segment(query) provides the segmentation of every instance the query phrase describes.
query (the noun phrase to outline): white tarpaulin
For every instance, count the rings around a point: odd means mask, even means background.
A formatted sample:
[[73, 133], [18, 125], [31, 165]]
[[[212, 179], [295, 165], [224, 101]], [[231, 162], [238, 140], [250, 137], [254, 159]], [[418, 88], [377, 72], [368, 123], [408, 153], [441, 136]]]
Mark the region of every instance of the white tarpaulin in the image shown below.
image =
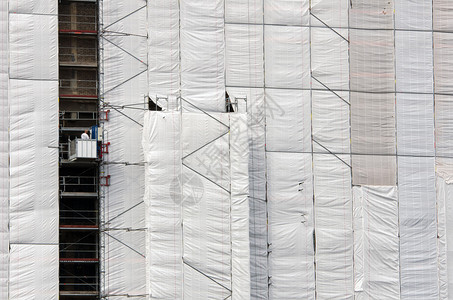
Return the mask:
[[453, 185], [446, 183], [444, 179], [440, 176], [436, 176], [437, 201], [438, 233], [438, 255], [439, 277], [439, 299], [449, 299], [453, 293], [453, 267], [452, 263], [453, 257], [453, 235], [452, 231], [453, 225], [452, 219], [448, 216], [451, 216], [453, 212]]
[[435, 163], [434, 158], [412, 157], [400, 157], [398, 161], [399, 210], [400, 238], [401, 293], [401, 299], [438, 299], [437, 241], [436, 214], [436, 198], [434, 165]]
[[311, 154], [267, 152], [267, 177], [268, 181], [267, 190], [269, 210], [269, 274], [270, 278], [269, 295], [270, 299], [305, 299], [310, 300], [315, 298], [314, 242], [313, 213], [313, 192], [312, 159]]
[[357, 186], [353, 188], [354, 206], [354, 263], [355, 299], [400, 299], [400, 292], [398, 221], [398, 208], [397, 187], [385, 186], [376, 187], [370, 186]]
[[44, 299], [55, 300], [59, 299], [58, 290], [58, 268], [59, 264], [58, 259], [58, 254], [59, 250], [58, 245], [35, 245], [13, 244], [10, 250], [10, 282], [9, 299], [14, 300]]
[[8, 2], [2, 1], [0, 5], [0, 298], [4, 299], [8, 299], [9, 248], [9, 110], [8, 87], [8, 28], [8, 12], [7, 8]]
[[250, 299], [248, 176], [248, 141], [246, 116], [239, 114], [213, 114], [169, 112], [148, 112], [145, 118], [143, 142], [146, 164], [146, 183], [145, 202], [147, 209], [147, 253], [148, 291], [149, 299], [159, 298], [170, 299], [224, 299], [230, 297], [237, 300]]
[[[225, 72], [224, 63], [225, 59], [224, 10], [224, 0], [212, 0], [210, 1], [180, 1], [180, 19], [181, 75], [181, 96], [190, 101], [200, 108], [208, 111], [225, 112]], [[194, 111], [194, 108], [188, 108]]]
[[[148, 3], [148, 19], [153, 20], [148, 25], [148, 74], [149, 94], [152, 99], [169, 97], [174, 98], [179, 94], [180, 84], [179, 31], [179, 2], [175, 0], [155, 0]], [[162, 104], [166, 104], [164, 100]]]
[[142, 134], [143, 114], [142, 109], [146, 107], [147, 81], [147, 19], [146, 0], [123, 1], [109, 0], [103, 2], [101, 9], [103, 35], [99, 42], [102, 49], [101, 78], [102, 106], [105, 102], [115, 107], [107, 106], [103, 109], [110, 109], [109, 121], [104, 123], [104, 143], [109, 143], [109, 153], [103, 156], [104, 164], [101, 168], [101, 176], [110, 176], [110, 186], [101, 186], [101, 245], [103, 246], [101, 256], [101, 295], [107, 299], [116, 299], [123, 294], [138, 300], [146, 298], [145, 233], [145, 217], [143, 201], [144, 183], [143, 153], [140, 144]]
[[9, 6], [9, 73], [7, 111], [9, 115], [5, 120], [9, 121], [9, 202], [2, 210], [9, 218], [8, 226], [10, 242], [9, 249], [10, 254], [9, 279], [9, 299], [58, 299], [58, 271], [59, 267], [58, 256], [58, 217], [59, 213], [58, 202], [58, 42], [56, 1], [24, 3], [19, 1]]

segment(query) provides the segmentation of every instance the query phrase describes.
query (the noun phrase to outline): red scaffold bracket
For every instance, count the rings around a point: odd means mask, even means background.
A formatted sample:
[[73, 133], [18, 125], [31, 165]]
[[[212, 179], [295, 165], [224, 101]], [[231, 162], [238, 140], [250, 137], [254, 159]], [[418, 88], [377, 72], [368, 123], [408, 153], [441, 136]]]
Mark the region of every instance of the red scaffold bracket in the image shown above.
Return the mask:
[[102, 155], [103, 154], [108, 154], [109, 152], [109, 148], [110, 142], [106, 143], [102, 143], [101, 148], [101, 157]]
[[107, 111], [100, 111], [100, 116], [99, 120], [102, 121], [109, 121], [109, 116], [110, 110], [105, 110]]
[[100, 176], [100, 186], [110, 186], [110, 177], [112, 176], [108, 175], [106, 176]]

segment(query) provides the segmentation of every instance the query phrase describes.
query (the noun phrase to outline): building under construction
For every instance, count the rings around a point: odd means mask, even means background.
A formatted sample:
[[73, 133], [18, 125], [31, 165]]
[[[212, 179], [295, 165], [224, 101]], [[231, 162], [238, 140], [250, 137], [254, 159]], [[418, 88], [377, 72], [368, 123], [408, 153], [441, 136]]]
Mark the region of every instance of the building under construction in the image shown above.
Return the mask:
[[0, 0], [0, 300], [95, 300], [157, 299], [174, 300], [326, 300], [330, 299], [453, 300], [453, 184], [453, 4], [447, 0], [107, 0]]

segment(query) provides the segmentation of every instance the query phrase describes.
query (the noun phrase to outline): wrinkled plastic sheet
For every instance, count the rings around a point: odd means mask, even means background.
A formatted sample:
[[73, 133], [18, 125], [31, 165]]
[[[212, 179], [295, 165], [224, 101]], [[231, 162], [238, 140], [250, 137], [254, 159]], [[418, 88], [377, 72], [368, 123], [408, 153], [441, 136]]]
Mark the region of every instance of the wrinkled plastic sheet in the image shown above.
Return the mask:
[[[152, 99], [159, 98], [175, 98], [179, 93], [180, 71], [179, 50], [180, 52], [179, 41], [179, 5], [177, 0], [157, 0], [148, 2], [148, 19], [153, 21], [148, 23], [148, 74], [149, 94]], [[166, 104], [164, 99], [163, 103], [158, 103], [166, 108]]]
[[[181, 66], [181, 96], [190, 101], [199, 108], [209, 111], [221, 112], [225, 112], [225, 68], [224, 63], [225, 59], [224, 10], [224, 0], [213, 0], [208, 2], [200, 1], [185, 1], [181, 2], [180, 14], [181, 18], [180, 28]], [[191, 110], [196, 111], [196, 108], [188, 108]]]
[[[321, 28], [313, 27], [311, 30], [311, 48], [312, 70], [312, 75], [315, 79], [312, 82], [314, 88], [319, 89], [342, 90], [344, 91], [349, 89], [349, 45], [346, 39], [348, 38], [348, 31], [344, 29], [337, 29], [337, 34], [329, 28]], [[326, 45], [330, 45], [330, 47], [326, 47]], [[338, 32], [341, 36], [337, 35]]]
[[350, 5], [350, 0], [341, 0], [337, 1], [323, 0], [311, 0], [311, 15], [312, 13], [311, 22], [311, 26], [325, 26], [326, 23], [330, 28], [335, 28], [335, 30], [348, 27], [348, 9]]
[[[138, 299], [145, 299], [146, 295], [145, 236], [145, 215], [143, 202], [144, 188], [144, 179], [143, 154], [140, 141], [142, 136], [143, 111], [138, 108], [148, 108], [145, 97], [148, 93], [147, 76], [147, 18], [146, 1], [141, 0], [129, 1], [108, 0], [103, 2], [101, 13], [103, 17], [103, 28], [107, 31], [124, 33], [126, 34], [113, 34], [105, 33], [100, 41], [104, 56], [102, 61], [103, 73], [103, 101], [118, 107], [127, 106], [119, 111], [110, 108], [109, 121], [104, 123], [104, 143], [110, 143], [108, 154], [104, 154], [103, 159], [105, 163], [101, 168], [102, 176], [110, 176], [110, 186], [102, 187], [101, 193], [105, 196], [100, 213], [107, 229], [101, 233], [101, 239], [105, 247], [101, 259], [105, 273], [101, 278], [102, 294], [111, 297], [128, 294]], [[131, 104], [134, 109], [128, 108]]]
[[448, 295], [453, 294], [453, 267], [451, 263], [453, 259], [453, 236], [451, 232], [451, 229], [453, 225], [450, 217], [453, 212], [453, 185], [448, 183], [440, 176], [436, 176], [436, 185], [438, 217], [438, 253], [439, 287], [439, 299], [449, 299]]
[[12, 243], [45, 243], [58, 244], [59, 208], [58, 181], [58, 81], [16, 80], [11, 79], [9, 83], [10, 87], [10, 97], [15, 100], [10, 102], [10, 221], [10, 237]]
[[311, 128], [310, 91], [306, 90], [270, 89], [265, 89], [266, 109], [266, 147], [267, 151], [282, 151], [311, 152]]
[[427, 32], [409, 31], [396, 31], [395, 36], [396, 58], [396, 86], [397, 92], [404, 93], [433, 93], [433, 59], [432, 34]]
[[[395, 121], [395, 94], [391, 93], [376, 94], [372, 93], [361, 93], [351, 92], [351, 130], [353, 161], [352, 159], [353, 177], [353, 183], [357, 185], [396, 185], [396, 144]], [[376, 115], [376, 111], [381, 112]]]
[[344, 162], [350, 163], [350, 155], [340, 155], [341, 160], [330, 154], [315, 154], [313, 158], [314, 180], [314, 198], [316, 241], [316, 292], [319, 299], [353, 299], [354, 295], [353, 256], [354, 241], [353, 234], [352, 201], [351, 173], [349, 167]]
[[399, 157], [398, 162], [399, 204], [401, 284], [401, 299], [437, 299], [439, 295], [438, 286], [437, 229], [436, 202], [435, 159], [423, 157]]
[[147, 225], [148, 229], [147, 246], [147, 265], [149, 277], [149, 294], [155, 297], [170, 297], [174, 299], [223, 299], [229, 297], [240, 300], [250, 298], [249, 239], [248, 172], [248, 136], [246, 115], [237, 114], [214, 114], [210, 116], [199, 113], [180, 113], [150, 112], [146, 114], [143, 143], [147, 165], [146, 170], [146, 186], [145, 201], [147, 209]]
[[435, 92], [445, 94], [452, 94], [453, 86], [451, 79], [451, 75], [453, 72], [453, 62], [450, 58], [452, 57], [453, 53], [453, 47], [450, 46], [453, 44], [453, 36], [451, 33], [439, 32], [433, 32], [434, 46], [434, 62], [435, 84]]
[[388, 186], [356, 186], [353, 188], [354, 202], [354, 263], [355, 299], [374, 299], [378, 298], [387, 299], [400, 299], [399, 265], [398, 213], [398, 193], [396, 187]]
[[226, 86], [245, 87], [264, 87], [264, 79], [263, 40], [263, 26], [258, 25], [226, 24], [225, 31], [227, 44], [226, 45]]
[[286, 25], [303, 25], [308, 26], [309, 22], [309, 1], [305, 0], [282, 0], [278, 1], [270, 0], [264, 0], [264, 18], [265, 24]]
[[225, 0], [225, 21], [231, 23], [254, 24], [263, 24], [263, 0]]
[[250, 218], [249, 222], [250, 234], [250, 263], [251, 299], [267, 299], [268, 278], [267, 257], [267, 211], [265, 197], [266, 199], [266, 180], [265, 176], [266, 168], [265, 145], [265, 138], [264, 89], [260, 88], [238, 88], [226, 87], [231, 100], [238, 102], [240, 114], [247, 111], [249, 143], [249, 194]]
[[267, 185], [269, 225], [269, 274], [270, 278], [269, 299], [315, 299], [314, 241], [313, 208], [312, 154], [267, 152]]
[[9, 42], [10, 78], [19, 79], [58, 80], [58, 17], [54, 15], [19, 14], [13, 13], [9, 15]]
[[395, 91], [394, 47], [394, 35], [393, 31], [387, 30], [372, 30], [350, 29], [350, 87], [351, 91], [362, 92], [382, 92], [390, 93]]
[[441, 157], [453, 158], [453, 119], [451, 114], [453, 107], [453, 96], [441, 95], [436, 95], [435, 102], [436, 126], [435, 130], [436, 136], [436, 154]]
[[[438, 2], [438, 0], [430, 1], [399, 0], [395, 2], [395, 25], [396, 29], [411, 30], [431, 30], [433, 23], [432, 17], [433, 5], [431, 4]], [[448, 1], [440, 0], [446, 3]]]
[[[2, 76], [4, 87], [9, 87], [9, 91], [1, 94], [14, 100], [4, 101], [8, 115], [5, 119], [9, 133], [9, 145], [1, 143], [9, 153], [9, 185], [8, 200], [3, 207], [3, 220], [7, 221], [9, 236], [2, 225], [2, 243], [9, 251], [9, 267], [5, 260], [8, 256], [1, 250], [3, 263], [2, 270], [9, 271], [8, 284], [2, 286], [9, 289], [9, 299], [27, 299], [31, 296], [46, 299], [58, 299], [58, 273], [59, 267], [58, 256], [58, 219], [59, 213], [58, 200], [58, 43], [56, 7], [57, 3], [53, 1], [40, 4], [33, 2], [27, 8], [21, 3], [11, 4], [9, 17], [3, 16], [2, 21], [8, 20], [8, 27], [9, 53], [9, 77], [5, 72]], [[8, 66], [6, 60], [2, 66]], [[2, 288], [2, 293], [7, 291]]]
[[[394, 0], [353, 0], [350, 4], [349, 16], [350, 16], [350, 28], [371, 29], [380, 29], [378, 30], [387, 29], [393, 29], [393, 22]], [[392, 31], [388, 32], [393, 35]]]
[[9, 136], [8, 132], [9, 128], [9, 110], [8, 87], [8, 61], [7, 57], [8, 37], [8, 19], [7, 2], [3, 1], [0, 5], [0, 93], [0, 298], [7, 299], [8, 295], [8, 288], [9, 252], [9, 230], [8, 226], [9, 222]]
[[301, 89], [310, 87], [310, 63], [309, 28], [305, 27], [287, 26], [274, 26], [264, 25], [265, 69], [265, 77], [266, 87]]
[[451, 7], [451, 3], [447, 0], [432, 0], [433, 12], [433, 30], [438, 31], [453, 31], [453, 8]]
[[59, 260], [59, 245], [30, 245], [12, 244], [10, 251], [10, 278], [9, 299], [27, 300], [31, 297], [37, 299], [44, 299], [55, 300], [59, 299]]

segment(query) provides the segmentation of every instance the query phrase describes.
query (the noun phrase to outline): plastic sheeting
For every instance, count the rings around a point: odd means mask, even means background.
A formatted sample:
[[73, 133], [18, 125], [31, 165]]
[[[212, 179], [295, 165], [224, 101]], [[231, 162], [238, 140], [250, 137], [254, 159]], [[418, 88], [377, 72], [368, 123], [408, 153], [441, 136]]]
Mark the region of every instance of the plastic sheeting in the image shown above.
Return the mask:
[[32, 298], [58, 299], [58, 271], [59, 267], [58, 240], [58, 102], [58, 41], [56, 7], [57, 1], [49, 1], [40, 3], [32, 2], [28, 6], [19, 1], [9, 6], [8, 28], [9, 46], [9, 73], [7, 110], [9, 125], [9, 205], [3, 207], [4, 213], [9, 210], [8, 217], [10, 263], [9, 270], [9, 299], [27, 299]]
[[397, 188], [382, 186], [378, 187], [362, 186], [353, 188], [354, 200], [354, 269], [355, 291], [355, 299], [400, 299], [399, 266], [398, 212]]
[[150, 298], [193, 299], [222, 299], [230, 297], [234, 299], [250, 299], [250, 291], [248, 208], [248, 142], [246, 116], [238, 114], [214, 114], [209, 116], [204, 114], [172, 112], [151, 112], [146, 114], [143, 141], [146, 163], [146, 185], [145, 202], [147, 209], [147, 222], [148, 234], [147, 243], [148, 293]]
[[434, 158], [412, 157], [399, 157], [398, 162], [400, 236], [401, 294], [401, 299], [437, 299], [438, 295], [437, 244], [436, 211], [436, 198], [434, 165], [435, 163]]
[[240, 114], [246, 112], [248, 117], [249, 145], [250, 152], [249, 159], [249, 200], [250, 212], [249, 216], [250, 240], [250, 281], [251, 299], [268, 299], [268, 256], [267, 233], [267, 211], [266, 194], [265, 117], [264, 72], [264, 40], [263, 13], [264, 5], [262, 0], [245, 1], [227, 0], [225, 4], [225, 17], [226, 63], [225, 67], [226, 77], [226, 89], [231, 101], [237, 103]]
[[21, 14], [11, 11], [9, 21], [10, 43], [9, 47], [10, 51], [10, 78], [19, 79], [37, 79], [58, 80], [58, 38], [57, 29], [58, 20], [56, 15]]
[[12, 244], [10, 252], [11, 254], [10, 262], [11, 266], [10, 275], [10, 284], [9, 299], [16, 299], [20, 300], [33, 299], [43, 299], [56, 300], [59, 298], [58, 291], [58, 285], [59, 281], [58, 274], [58, 265], [59, 249], [58, 245], [34, 245]]
[[310, 104], [310, 91], [300, 90], [266, 89], [266, 147], [267, 151], [282, 151], [305, 152], [311, 152], [311, 127]]
[[310, 84], [310, 64], [309, 29], [305, 27], [279, 26], [264, 26], [265, 52], [265, 79], [266, 87], [300, 89], [305, 88], [309, 88]]
[[263, 24], [263, 0], [225, 0], [225, 18], [226, 22], [234, 23], [249, 24]]
[[0, 5], [0, 298], [4, 299], [8, 299], [8, 284], [9, 262], [9, 230], [8, 226], [9, 222], [9, 133], [9, 110], [8, 87], [8, 8], [8, 2], [2, 1]]
[[225, 111], [225, 70], [224, 64], [225, 60], [224, 7], [224, 0], [213, 0], [211, 1], [182, 1], [180, 10], [181, 64], [181, 96], [186, 99], [191, 101], [199, 108], [209, 111], [221, 112]]
[[384, 185], [391, 186], [396, 184], [396, 158], [392, 155], [396, 154], [395, 93], [394, 31], [385, 29], [393, 29], [393, 1], [377, 1], [361, 0], [354, 1], [350, 10], [350, 26], [358, 29], [350, 29], [350, 78], [351, 100], [351, 133], [353, 158], [352, 162], [353, 172], [353, 183], [357, 185]]
[[103, 156], [104, 164], [101, 168], [101, 176], [110, 176], [110, 186], [101, 187], [101, 243], [103, 247], [101, 255], [101, 295], [107, 299], [115, 299], [120, 295], [142, 299], [146, 298], [145, 233], [145, 217], [143, 201], [144, 183], [143, 153], [140, 144], [142, 133], [143, 111], [139, 109], [147, 107], [145, 96], [147, 92], [147, 19], [146, 0], [124, 1], [107, 0], [101, 5], [102, 27], [103, 33], [99, 43], [102, 50], [101, 73], [101, 104], [106, 103], [120, 108], [104, 107], [110, 110], [108, 122], [104, 122], [104, 143], [109, 143], [109, 153]]
[[145, 125], [143, 135], [143, 150], [147, 164], [145, 178], [146, 182], [145, 187], [146, 225], [149, 230], [146, 242], [147, 270], [148, 281], [147, 292], [152, 297], [160, 299], [182, 299], [183, 283], [182, 277], [183, 273], [182, 250], [182, 229], [181, 225], [182, 217], [181, 211], [182, 193], [180, 184], [181, 180], [182, 167], [181, 163], [182, 155], [180, 150], [181, 138], [181, 115], [177, 113], [146, 113], [145, 118]]
[[439, 299], [449, 299], [449, 295], [452, 295], [453, 291], [453, 267], [451, 263], [453, 259], [453, 236], [451, 232], [452, 225], [452, 221], [449, 217], [453, 212], [453, 184], [447, 184], [441, 176], [437, 176], [436, 179], [437, 203], [438, 231], [438, 253], [439, 275]]
[[10, 177], [10, 235], [11, 243], [47, 243], [58, 244], [58, 220], [59, 216], [58, 201], [58, 100], [58, 81], [11, 80], [10, 79], [10, 97], [15, 100], [10, 103]]
[[[315, 154], [313, 158], [314, 175], [315, 217], [316, 247], [316, 290], [318, 299], [354, 299], [353, 252], [354, 243], [352, 227], [352, 192], [350, 167], [331, 154]], [[346, 162], [350, 161], [350, 156], [343, 155], [339, 157]]]
[[[148, 31], [149, 35], [148, 42], [148, 77], [150, 97], [155, 100], [156, 97], [169, 98], [174, 98], [179, 95], [180, 87], [180, 60], [179, 53], [180, 49], [179, 42], [179, 5], [177, 0], [156, 0], [148, 2], [148, 18], [153, 21], [148, 23]], [[160, 104], [166, 108], [165, 101]]]
[[268, 183], [267, 188], [269, 211], [269, 273], [270, 278], [269, 295], [270, 299], [315, 299], [314, 241], [313, 208], [313, 191], [312, 158], [310, 154], [267, 152], [267, 175]]

